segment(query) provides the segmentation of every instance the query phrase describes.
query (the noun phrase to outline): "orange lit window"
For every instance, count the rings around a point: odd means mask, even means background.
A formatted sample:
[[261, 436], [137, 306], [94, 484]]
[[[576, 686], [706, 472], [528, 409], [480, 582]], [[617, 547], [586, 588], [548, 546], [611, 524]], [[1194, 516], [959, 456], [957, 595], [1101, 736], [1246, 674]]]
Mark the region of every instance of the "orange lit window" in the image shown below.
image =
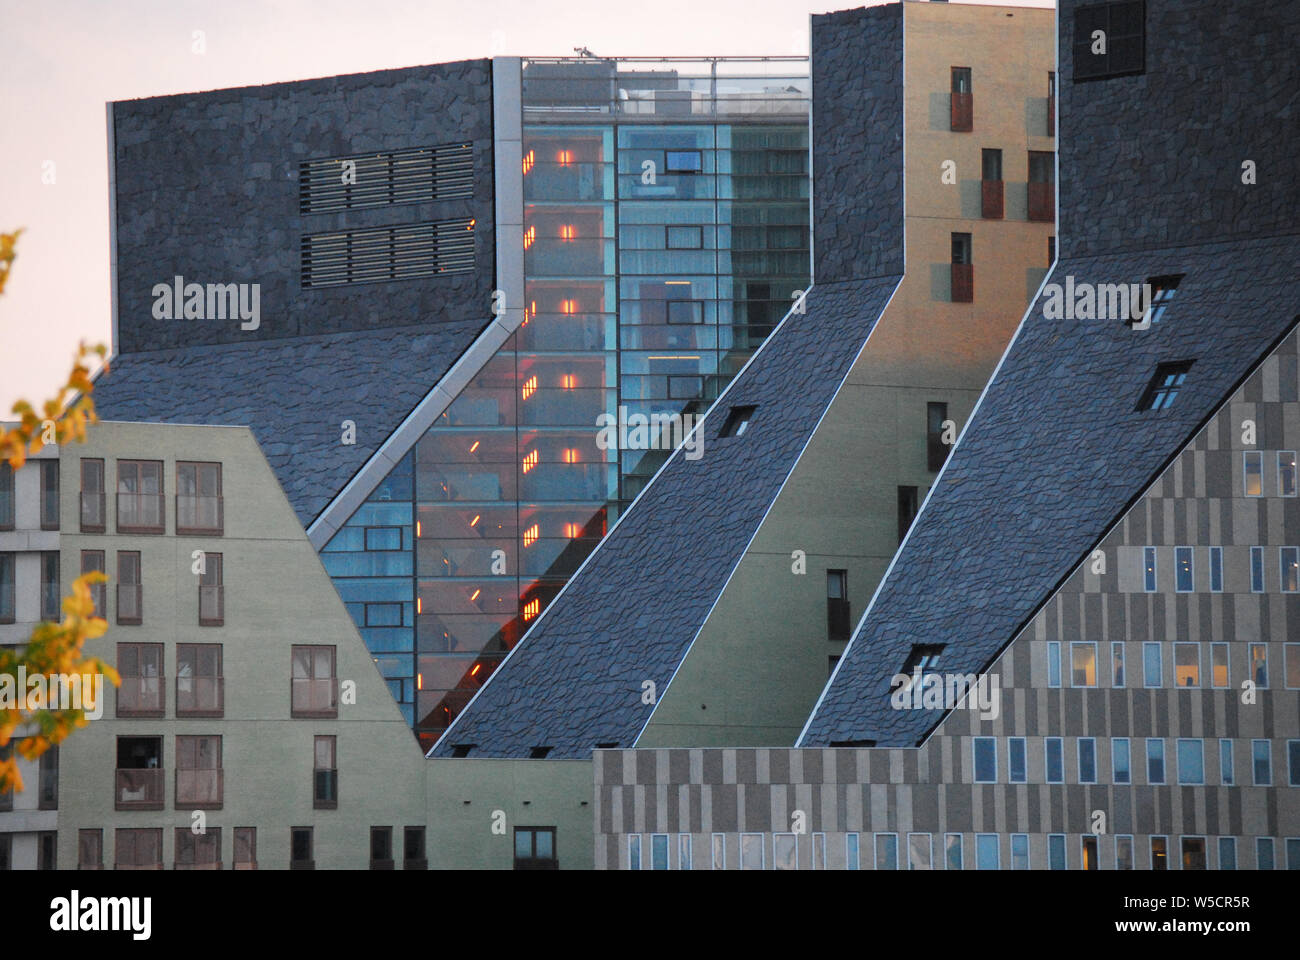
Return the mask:
[[563, 389], [574, 389], [577, 385], [576, 376], [572, 374], [562, 374], [561, 385]]
[[522, 471], [525, 475], [532, 470], [538, 464], [539, 458], [539, 454], [537, 450], [533, 450], [526, 455], [522, 462]]
[[472, 218], [467, 226], [467, 231], [472, 231], [476, 223], [476, 219]]
[[422, 614], [422, 598], [417, 596], [417, 614]]
[[417, 674], [417, 689], [422, 691], [423, 687], [423, 678], [422, 673]]
[[569, 150], [560, 150], [557, 155], [557, 161], [561, 166], [565, 166], [571, 164], [574, 158], [573, 152]]
[[530, 398], [536, 390], [538, 386], [538, 377], [535, 374], [526, 380], [522, 386], [522, 399], [526, 400]]
[[575, 523], [566, 523], [564, 526], [564, 533], [567, 538], [571, 539], [575, 539], [581, 535], [581, 528], [579, 524]]
[[474, 528], [481, 518], [481, 515], [475, 515], [475, 517], [471, 520], [469, 525]]
[[574, 448], [565, 448], [562, 453], [562, 459], [564, 463], [570, 464], [579, 463], [579, 451]]
[[530, 546], [539, 538], [539, 528], [538, 524], [533, 524], [523, 532], [523, 544], [526, 548]]
[[578, 308], [576, 300], [567, 299], [560, 302], [561, 313], [566, 314], [573, 314], [577, 312]]
[[471, 602], [475, 602], [481, 593], [481, 588], [475, 590], [469, 598]]
[[540, 611], [540, 598], [534, 598], [526, 603], [523, 609], [523, 618], [525, 622], [529, 621], [538, 615]]
[[560, 236], [562, 240], [570, 241], [577, 238], [576, 226], [570, 224], [566, 224], [560, 226]]
[[522, 164], [523, 168], [523, 174], [526, 175], [530, 172], [534, 165], [535, 161], [535, 153], [533, 150], [529, 150], [527, 154], [523, 158]]
[[535, 241], [536, 233], [535, 225], [530, 225], [524, 233], [523, 241], [524, 249], [529, 249]]

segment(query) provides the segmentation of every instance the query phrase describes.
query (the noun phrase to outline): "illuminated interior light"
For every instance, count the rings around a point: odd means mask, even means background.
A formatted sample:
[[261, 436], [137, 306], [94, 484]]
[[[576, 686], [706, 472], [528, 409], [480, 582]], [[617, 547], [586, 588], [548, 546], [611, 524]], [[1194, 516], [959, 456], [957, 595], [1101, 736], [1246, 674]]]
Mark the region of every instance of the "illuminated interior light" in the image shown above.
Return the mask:
[[480, 445], [481, 441], [475, 441], [472, 445], [469, 450], [470, 453], [474, 453]]
[[476, 589], [470, 597], [470, 602], [475, 602], [481, 593], [481, 588]]
[[564, 374], [561, 379], [561, 386], [565, 389], [574, 389], [577, 385], [576, 375], [570, 374]]
[[523, 157], [522, 164], [523, 170], [523, 174], [526, 175], [531, 171], [535, 163], [535, 151], [530, 149], [527, 154]]
[[539, 463], [539, 452], [536, 450], [531, 450], [525, 457], [522, 462], [522, 472], [526, 474], [532, 470]]
[[691, 281], [664, 281], [666, 285], [684, 285], [688, 286], [691, 285]]
[[560, 166], [567, 166], [573, 162], [573, 152], [569, 150], [560, 150], [557, 155], [557, 161]]
[[416, 528], [417, 538], [422, 537], [422, 525], [421, 521], [417, 520]]
[[700, 355], [657, 355], [648, 357], [651, 360], [700, 360]]
[[575, 539], [579, 537], [581, 533], [581, 527], [576, 523], [566, 523], [564, 528], [565, 536], [570, 539]]
[[423, 690], [423, 680], [422, 673], [417, 674], [417, 690]]
[[577, 236], [576, 227], [570, 224], [566, 224], [560, 226], [560, 236], [562, 240], [570, 241], [576, 239]]
[[467, 227], [467, 231], [472, 231], [476, 224], [476, 218], [471, 218]]
[[566, 314], [574, 314], [578, 311], [577, 301], [572, 299], [566, 299], [561, 301], [561, 313]]
[[470, 522], [470, 526], [473, 527], [480, 521], [481, 515], [476, 515]]
[[470, 672], [470, 676], [473, 677], [477, 675], [481, 669], [481, 664], [475, 664]]
[[579, 451], [575, 448], [564, 448], [562, 455], [562, 459], [565, 464], [574, 464], [579, 462]]
[[417, 596], [417, 614], [422, 613], [422, 598]]
[[536, 237], [536, 229], [534, 225], [530, 225], [524, 233], [523, 240], [524, 249], [527, 250], [533, 245]]
[[536, 392], [538, 385], [538, 379], [537, 375], [533, 375], [526, 380], [522, 386], [522, 399], [526, 401]]
[[531, 546], [539, 538], [539, 528], [538, 524], [533, 524], [523, 532], [523, 544], [526, 548]]
[[523, 610], [523, 618], [525, 622], [529, 621], [538, 615], [540, 608], [540, 598], [534, 598], [526, 603]]

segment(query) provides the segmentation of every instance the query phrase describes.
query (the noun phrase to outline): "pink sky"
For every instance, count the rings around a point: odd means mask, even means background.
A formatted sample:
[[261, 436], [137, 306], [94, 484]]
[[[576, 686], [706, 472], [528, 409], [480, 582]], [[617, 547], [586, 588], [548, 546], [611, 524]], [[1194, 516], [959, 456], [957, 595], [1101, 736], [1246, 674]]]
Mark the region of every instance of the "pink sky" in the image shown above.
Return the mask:
[[[499, 55], [563, 56], [582, 45], [601, 56], [807, 55], [809, 14], [842, 7], [823, 0], [658, 0], [654, 3], [571, 0], [567, 2], [364, 0], [205, 0], [41, 0], [0, 0], [0, 163], [0, 232], [25, 227], [5, 293], [0, 299], [0, 418], [7, 417], [15, 399], [45, 400], [66, 374], [78, 340], [110, 342], [110, 303], [105, 102]], [[998, 5], [1052, 7], [1050, 0], [1006, 0]], [[206, 53], [193, 51], [193, 32], [203, 30]]]

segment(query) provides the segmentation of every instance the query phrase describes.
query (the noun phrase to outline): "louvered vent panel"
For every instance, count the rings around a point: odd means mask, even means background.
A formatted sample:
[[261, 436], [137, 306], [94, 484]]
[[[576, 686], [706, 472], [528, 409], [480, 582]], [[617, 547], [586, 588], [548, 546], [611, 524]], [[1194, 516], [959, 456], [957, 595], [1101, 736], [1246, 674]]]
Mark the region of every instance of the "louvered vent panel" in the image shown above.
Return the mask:
[[[300, 213], [315, 214], [415, 202], [471, 198], [473, 194], [473, 160], [471, 143], [457, 143], [426, 148], [306, 161], [300, 163]], [[353, 163], [355, 167], [345, 166], [345, 162]]]
[[408, 279], [474, 270], [474, 219], [462, 218], [453, 220], [307, 235], [302, 238], [301, 281], [303, 288]]

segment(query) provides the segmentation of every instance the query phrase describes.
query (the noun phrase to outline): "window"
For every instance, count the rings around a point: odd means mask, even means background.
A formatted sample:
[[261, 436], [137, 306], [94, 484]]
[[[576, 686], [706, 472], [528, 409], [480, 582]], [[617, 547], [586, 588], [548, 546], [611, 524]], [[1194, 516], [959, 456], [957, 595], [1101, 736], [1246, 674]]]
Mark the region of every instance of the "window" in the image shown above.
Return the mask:
[[1268, 667], [1267, 644], [1261, 643], [1251, 643], [1248, 648], [1251, 673], [1251, 678], [1257, 688], [1264, 689], [1268, 688]]
[[1229, 652], [1227, 643], [1212, 643], [1211, 648], [1211, 686], [1217, 688], [1227, 688], [1229, 684]]
[[1027, 220], [1038, 222], [1052, 222], [1055, 218], [1055, 153], [1048, 151], [1028, 151]]
[[[639, 871], [641, 868], [641, 836], [638, 834], [628, 835], [628, 870]], [[518, 838], [516, 838], [516, 843], [519, 843]]]
[[153, 810], [163, 810], [165, 789], [162, 738], [157, 736], [118, 736], [116, 742], [115, 809], [122, 810], [134, 809]]
[[970, 132], [973, 128], [972, 68], [953, 66], [951, 70], [950, 130], [956, 132]]
[[[671, 298], [666, 301], [667, 319], [668, 324], [700, 324], [704, 322], [703, 308], [704, 304], [699, 300], [684, 298]], [[700, 383], [699, 378], [680, 377], [671, 379], [677, 379], [686, 382]]]
[[1044, 740], [1045, 748], [1045, 767], [1047, 783], [1064, 783], [1063, 739], [1059, 737], [1049, 737]]
[[1140, 0], [1125, 0], [1121, 2], [1096, 3], [1075, 8], [1073, 43], [1073, 74], [1075, 83], [1144, 73], [1145, 61], [1144, 30], [1144, 3]]
[[200, 626], [220, 626], [224, 624], [223, 555], [218, 553], [204, 552], [199, 577], [199, 603], [198, 622]]
[[1167, 848], [1167, 838], [1163, 836], [1154, 836], [1150, 838], [1151, 870], [1164, 871], [1168, 869]]
[[875, 838], [875, 869], [880, 870], [898, 870], [898, 838], [896, 834], [888, 833], [876, 833]]
[[1097, 782], [1096, 744], [1095, 738], [1079, 738], [1077, 745], [1078, 777], [1080, 783], [1091, 784]]
[[175, 803], [177, 809], [221, 809], [223, 800], [222, 736], [204, 735], [177, 735], [176, 740], [176, 770]]
[[898, 542], [901, 544], [915, 519], [918, 509], [918, 490], [917, 486], [901, 485], [897, 487], [898, 503]]
[[827, 621], [828, 641], [845, 641], [849, 639], [851, 627], [850, 616], [850, 605], [847, 596], [847, 570], [827, 570]]
[[[106, 571], [104, 550], [82, 550], [81, 555], [81, 573], [97, 572], [102, 573]], [[102, 618], [106, 617], [106, 583], [96, 583], [89, 586], [94, 606], [94, 616]]]
[[15, 485], [14, 472], [7, 459], [0, 460], [0, 530], [13, 530], [15, 525]]
[[1177, 362], [1159, 364], [1136, 407], [1136, 411], [1158, 411], [1171, 407], [1184, 383], [1194, 361]]
[[908, 857], [910, 870], [932, 870], [932, 835], [928, 833], [909, 833], [907, 838], [908, 842]]
[[1261, 837], [1256, 839], [1257, 870], [1273, 870], [1275, 867], [1274, 842], [1272, 838]]
[[1300, 591], [1300, 546], [1280, 547], [1280, 588], [1283, 593], [1294, 593]]
[[665, 871], [669, 869], [669, 838], [667, 834], [651, 834], [651, 869]]
[[1149, 784], [1165, 784], [1164, 751], [1164, 739], [1150, 738], [1146, 740], [1147, 758], [1147, 779]]
[[1253, 784], [1257, 786], [1272, 786], [1271, 763], [1271, 742], [1266, 739], [1255, 739], [1251, 741], [1252, 747], [1252, 760]]
[[1219, 837], [1218, 844], [1219, 870], [1237, 870], [1236, 845], [1236, 839], [1232, 837]]
[[1116, 836], [1116, 870], [1134, 870], [1133, 839], [1132, 835]]
[[371, 826], [370, 831], [370, 855], [369, 870], [394, 870], [392, 834], [392, 828], [388, 826]]
[[774, 857], [773, 868], [777, 870], [794, 870], [798, 868], [797, 857], [797, 841], [795, 833], [774, 833], [773, 838], [773, 849]]
[[949, 447], [944, 438], [944, 426], [948, 419], [947, 403], [939, 402], [927, 402], [927, 413], [926, 439], [927, 447], [927, 469], [933, 473], [941, 469], [948, 455]]
[[666, 150], [664, 172], [671, 174], [681, 174], [698, 173], [702, 171], [702, 150]]
[[221, 861], [221, 828], [208, 826], [202, 834], [195, 834], [189, 826], [175, 828], [175, 850], [174, 869], [181, 870], [220, 869]]
[[59, 622], [61, 618], [60, 554], [56, 551], [41, 552], [41, 620], [49, 622]]
[[117, 648], [117, 667], [121, 682], [117, 692], [117, 717], [162, 717], [165, 710], [165, 700], [163, 660], [163, 643], [118, 643]]
[[51, 746], [39, 757], [38, 776], [38, 810], [58, 810], [59, 762], [59, 746]]
[[1263, 492], [1262, 470], [1263, 456], [1262, 452], [1246, 451], [1243, 455], [1243, 494], [1247, 497], [1261, 497]]
[[1010, 783], [1027, 783], [1027, 746], [1026, 739], [1022, 737], [1013, 737], [1008, 739], [1008, 779]]
[[1061, 669], [1060, 642], [1050, 640], [1047, 644], [1047, 664], [1048, 686], [1054, 688], [1061, 686]]
[[80, 462], [81, 471], [80, 510], [80, 533], [103, 533], [106, 527], [104, 460], [96, 458], [83, 458]]
[[1125, 647], [1122, 641], [1112, 642], [1112, 687], [1122, 688], [1126, 685], [1125, 674]]
[[222, 493], [222, 464], [203, 462], [176, 462], [176, 534], [203, 535], [222, 535], [224, 531], [224, 517]]
[[1210, 588], [1211, 592], [1223, 592], [1222, 547], [1209, 547], [1209, 568]]
[[338, 804], [338, 772], [336, 760], [336, 736], [314, 736], [313, 807], [317, 809], [336, 809]]
[[233, 838], [233, 853], [232, 868], [238, 870], [246, 870], [257, 869], [257, 850], [256, 827], [235, 827]]
[[731, 406], [719, 436], [721, 437], [742, 436], [748, 428], [750, 421], [756, 410], [756, 406], [752, 405]]
[[948, 870], [963, 870], [962, 834], [958, 833], [950, 833], [945, 835], [945, 856]]
[[1207, 868], [1206, 860], [1205, 837], [1181, 837], [1182, 870], [1203, 870]]
[[1291, 787], [1300, 786], [1300, 740], [1287, 740], [1288, 782]]
[[1278, 492], [1281, 497], [1296, 497], [1298, 488], [1297, 451], [1279, 451], [1277, 457]]
[[726, 838], [724, 833], [714, 833], [711, 835], [712, 845], [712, 869], [717, 870], [721, 870], [726, 868], [726, 858], [725, 854], [726, 846]]
[[1177, 739], [1178, 781], [1180, 785], [1201, 785], [1205, 783], [1204, 768], [1203, 741], [1198, 739]]
[[1189, 546], [1175, 547], [1175, 586], [1176, 592], [1194, 592], [1193, 549]]
[[977, 870], [1000, 870], [999, 834], [976, 834]]
[[1064, 834], [1049, 834], [1048, 839], [1048, 870], [1067, 870], [1066, 847], [1066, 838]]
[[1300, 643], [1286, 643], [1284, 647], [1284, 659], [1285, 685], [1287, 689], [1300, 689]]
[[118, 460], [117, 465], [117, 532], [122, 533], [165, 533], [164, 493], [161, 461]]
[[1219, 740], [1220, 767], [1221, 781], [1224, 785], [1231, 785], [1235, 784], [1234, 765], [1234, 749], [1232, 740], [1225, 738]]
[[846, 833], [846, 870], [859, 870], [861, 866], [860, 861], [860, 838], [858, 833], [854, 832]]
[[57, 834], [53, 831], [45, 831], [36, 833], [37, 845], [37, 861], [36, 870], [57, 870]]
[[1144, 592], [1155, 592], [1158, 586], [1157, 575], [1157, 552], [1155, 547], [1145, 547], [1143, 551], [1143, 566]]
[[678, 836], [678, 853], [677, 857], [679, 870], [688, 870], [693, 869], [691, 844], [692, 838], [690, 833], [680, 833]]
[[976, 783], [997, 783], [996, 747], [996, 739], [992, 737], [973, 737], [974, 778]]
[[103, 856], [102, 852], [103, 836], [102, 829], [79, 829], [78, 834], [78, 870], [100, 870], [103, 866]]
[[1263, 547], [1250, 547], [1251, 593], [1263, 593], [1265, 588], [1264, 553]]
[[1195, 687], [1200, 685], [1199, 664], [1199, 644], [1179, 642], [1174, 644], [1175, 685], [1179, 687]]
[[1048, 95], [1047, 99], [1048, 113], [1046, 135], [1054, 138], [1056, 130], [1056, 115], [1057, 81], [1055, 71], [1048, 71]]
[[55, 459], [43, 459], [39, 461], [40, 481], [40, 529], [45, 530], [58, 530], [60, 525], [59, 520], [59, 461]]
[[114, 868], [119, 870], [162, 869], [162, 828], [148, 828], [146, 829], [115, 829], [115, 849]]
[[1300, 838], [1287, 838], [1285, 842], [1287, 854], [1287, 870], [1300, 870]]
[[1151, 300], [1145, 307], [1141, 320], [1142, 324], [1153, 324], [1161, 320], [1166, 309], [1174, 296], [1182, 275], [1162, 276], [1149, 278], [1147, 283], [1151, 291]]
[[1047, 239], [1048, 252], [1046, 265], [1050, 270], [1056, 259], [1056, 236], [1049, 236]]
[[224, 714], [224, 696], [222, 666], [222, 644], [177, 644], [176, 682], [176, 703], [175, 708], [177, 716], [196, 716], [219, 717]]
[[1094, 835], [1083, 835], [1081, 839], [1081, 857], [1083, 870], [1095, 870], [1099, 869], [1098, 837]]
[[427, 870], [427, 859], [425, 826], [406, 826], [403, 832], [403, 870]]
[[982, 170], [981, 193], [982, 217], [986, 219], [1002, 219], [1004, 215], [1004, 189], [1002, 171], [1002, 151], [998, 149], [982, 149]]
[[291, 706], [291, 715], [297, 717], [337, 717], [337, 692], [335, 647], [320, 645], [296, 645], [292, 647]]
[[1093, 687], [1097, 685], [1096, 668], [1096, 644], [1089, 642], [1071, 642], [1072, 668], [1072, 686], [1079, 687]]
[[1160, 644], [1156, 642], [1144, 642], [1143, 651], [1144, 686], [1150, 688], [1162, 686], [1162, 661]]
[[314, 870], [313, 841], [313, 827], [291, 827], [291, 847], [290, 870]]
[[912, 647], [899, 672], [911, 678], [918, 672], [923, 676], [928, 672], [936, 670], [945, 645], [939, 644], [917, 644]]
[[138, 625], [142, 623], [142, 600], [141, 559], [139, 551], [117, 551], [118, 582], [116, 587], [117, 599], [117, 608], [116, 621], [118, 625]]
[[0, 623], [14, 623], [16, 619], [16, 554], [11, 552], [0, 553]]
[[667, 249], [701, 249], [703, 245], [702, 227], [698, 226], [666, 226], [665, 245]]
[[952, 262], [951, 267], [951, 303], [966, 303], [973, 302], [973, 255], [971, 233], [951, 233]]
[[1130, 747], [1130, 740], [1126, 738], [1113, 738], [1112, 743], [1112, 766], [1113, 774], [1112, 779], [1115, 784], [1131, 784]]
[[741, 833], [740, 838], [740, 870], [763, 870], [765, 865], [764, 844], [763, 833]]

